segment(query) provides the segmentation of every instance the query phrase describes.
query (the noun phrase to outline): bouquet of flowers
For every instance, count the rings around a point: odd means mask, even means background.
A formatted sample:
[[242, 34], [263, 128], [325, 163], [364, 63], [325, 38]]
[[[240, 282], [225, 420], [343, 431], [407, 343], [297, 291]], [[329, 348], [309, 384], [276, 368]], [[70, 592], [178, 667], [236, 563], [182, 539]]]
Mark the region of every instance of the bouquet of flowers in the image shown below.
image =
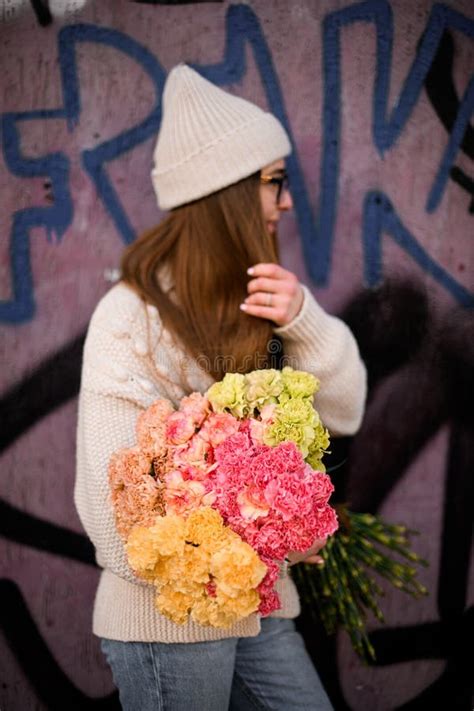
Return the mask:
[[[366, 570], [374, 570], [402, 590], [416, 596], [427, 593], [416, 579], [415, 563], [426, 563], [408, 547], [410, 533], [404, 526], [389, 525], [377, 517], [351, 512], [344, 506], [337, 507], [340, 520], [328, 502], [334, 489], [322, 460], [329, 447], [329, 435], [312, 403], [320, 382], [311, 374], [285, 367], [281, 370], [267, 369], [253, 371], [245, 375], [229, 373], [203, 395], [195, 392], [181, 400], [178, 410], [166, 399], [159, 399], [139, 416], [136, 427], [136, 446], [116, 452], [110, 460], [109, 478], [117, 528], [125, 542], [129, 563], [137, 576], [155, 585], [157, 609], [176, 623], [184, 623], [190, 618], [203, 625], [227, 627], [255, 611], [265, 617], [281, 605], [274, 587], [290, 551], [306, 551], [316, 538], [329, 540], [321, 552], [323, 566], [295, 565], [295, 580], [309, 609], [317, 612], [329, 634], [340, 625], [349, 633], [354, 650], [363, 657], [375, 656], [364, 626], [368, 609], [379, 619], [384, 619], [375, 598], [383, 591]], [[383, 546], [409, 559], [410, 565], [395, 561], [379, 547]]]
[[189, 617], [203, 625], [227, 627], [253, 612], [266, 616], [281, 605], [274, 586], [289, 551], [306, 551], [317, 538], [326, 538], [336, 531], [338, 524], [335, 510], [327, 503], [334, 487], [323, 469], [322, 457], [329, 443], [328, 434], [313, 406], [313, 396], [319, 384], [314, 376], [287, 367], [280, 371], [271, 369], [254, 371], [246, 375], [228, 374], [203, 395], [196, 392], [182, 399], [178, 411], [165, 399], [158, 400], [139, 416], [136, 427], [137, 445], [115, 452], [109, 464], [109, 478], [117, 528], [125, 542], [129, 563], [137, 576], [156, 586], [156, 605], [159, 611], [177, 623], [185, 623]]

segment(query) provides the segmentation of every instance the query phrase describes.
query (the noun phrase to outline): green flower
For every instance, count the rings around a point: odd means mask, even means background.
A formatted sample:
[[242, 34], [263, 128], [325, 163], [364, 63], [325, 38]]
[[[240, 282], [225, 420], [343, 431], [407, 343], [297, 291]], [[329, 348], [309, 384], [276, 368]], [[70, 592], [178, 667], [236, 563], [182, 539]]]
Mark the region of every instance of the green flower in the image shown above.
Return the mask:
[[277, 399], [283, 389], [282, 375], [280, 371], [273, 369], [263, 369], [252, 371], [245, 376], [246, 386], [246, 397], [251, 413], [256, 408], [260, 409], [268, 404], [277, 402]]
[[284, 394], [287, 396], [283, 399], [294, 398], [312, 398], [319, 389], [320, 384], [318, 379], [313, 375], [307, 372], [295, 370], [289, 366], [285, 366], [281, 372], [281, 375], [284, 386]]
[[306, 462], [316, 471], [325, 471], [325, 466], [321, 458], [327, 453], [330, 442], [329, 432], [320, 421], [319, 422], [315, 430], [315, 436], [309, 447], [308, 455], [305, 458]]
[[247, 415], [248, 411], [247, 401], [246, 397], [245, 376], [238, 373], [227, 373], [224, 377], [222, 381], [214, 383], [208, 390], [206, 394], [215, 412], [229, 411], [233, 416], [241, 418]]
[[308, 456], [309, 448], [315, 437], [315, 433], [319, 423], [319, 417], [309, 400], [295, 398], [282, 403], [280, 402], [275, 411], [275, 420], [269, 427], [264, 436], [264, 443], [270, 446], [275, 446], [284, 441], [293, 441], [302, 453], [304, 459]]

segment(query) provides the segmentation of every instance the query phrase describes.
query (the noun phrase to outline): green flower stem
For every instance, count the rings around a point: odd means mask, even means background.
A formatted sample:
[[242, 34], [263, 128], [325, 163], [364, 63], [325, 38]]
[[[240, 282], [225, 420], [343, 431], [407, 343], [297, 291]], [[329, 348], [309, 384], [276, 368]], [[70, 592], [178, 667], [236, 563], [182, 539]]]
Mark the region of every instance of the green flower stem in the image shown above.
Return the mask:
[[[303, 600], [308, 603], [310, 612], [316, 620], [322, 622], [327, 633], [331, 634], [336, 631], [338, 622], [338, 614], [330, 594], [329, 586], [324, 594], [325, 582], [322, 568], [315, 569], [312, 565], [303, 563], [292, 568], [292, 575], [303, 594]], [[317, 611], [315, 608], [316, 602]]]
[[372, 646], [368, 638], [365, 628], [365, 614], [364, 607], [358, 604], [357, 596], [354, 596], [354, 592], [352, 582], [346, 571], [347, 569], [343, 559], [338, 555], [340, 546], [334, 545], [329, 565], [335, 575], [339, 572], [340, 579], [344, 587], [338, 586], [338, 593], [345, 604], [344, 616], [341, 613], [341, 624], [349, 634], [354, 647], [361, 657], [365, 658], [368, 654], [371, 658], [375, 658], [375, 654]]
[[335, 591], [337, 595], [337, 599], [341, 604], [341, 609], [343, 609], [350, 625], [354, 628], [360, 629], [364, 627], [360, 611], [351, 593], [347, 578], [344, 572], [338, 566], [333, 555], [328, 560], [328, 575], [330, 575], [331, 582], [333, 582]]
[[[335, 632], [337, 627], [338, 619], [338, 612], [331, 595], [322, 595], [318, 600], [318, 604], [322, 620], [328, 633]], [[314, 567], [309, 564], [305, 566], [307, 576], [314, 591], [316, 592], [318, 583], [320, 580], [329, 593], [330, 593], [329, 587], [324, 570], [314, 570]]]
[[391, 524], [383, 520], [378, 516], [366, 513], [348, 512], [349, 514], [351, 524], [354, 525], [361, 524], [370, 527], [374, 526], [379, 527], [387, 532], [396, 535], [410, 536], [411, 535], [419, 535], [419, 531], [413, 529], [409, 529], [407, 526], [400, 524]]
[[398, 566], [394, 571], [393, 563], [388, 559], [380, 555], [367, 556], [363, 551], [355, 549], [353, 554], [367, 566], [371, 567], [378, 573], [389, 581], [393, 585], [397, 588], [412, 595], [417, 596], [422, 593], [423, 588], [417, 581], [413, 580], [411, 576], [405, 576]]
[[359, 555], [359, 553], [355, 551], [355, 555], [367, 565], [372, 567], [375, 570], [389, 578], [394, 578], [400, 581], [404, 585], [411, 589], [412, 588], [418, 592], [422, 592], [423, 587], [414, 577], [415, 571], [411, 568], [397, 564], [393, 564], [390, 560], [384, 557], [382, 558], [376, 558], [369, 556]]
[[406, 538], [401, 536], [388, 534], [382, 527], [378, 529], [374, 526], [368, 526], [355, 521], [353, 522], [353, 533], [359, 535], [362, 539], [366, 537], [383, 545], [398, 553], [404, 557], [412, 561], [425, 566], [429, 565], [427, 561], [413, 551], [406, 547], [409, 542]]
[[382, 622], [384, 621], [383, 615], [375, 599], [376, 591], [370, 579], [365, 572], [355, 564], [355, 560], [350, 566], [347, 566], [348, 557], [346, 551], [340, 546], [334, 546], [335, 555], [339, 557], [341, 566], [347, 567], [350, 588], [352, 589], [354, 598], [359, 599], [363, 607], [369, 608], [377, 619]]
[[409, 584], [413, 583], [413, 575], [403, 567], [398, 564], [395, 564], [384, 556], [378, 555], [364, 555], [364, 552], [360, 551], [354, 551], [354, 555], [367, 565], [372, 567], [379, 572], [386, 572], [390, 575], [398, 579], [402, 582]]

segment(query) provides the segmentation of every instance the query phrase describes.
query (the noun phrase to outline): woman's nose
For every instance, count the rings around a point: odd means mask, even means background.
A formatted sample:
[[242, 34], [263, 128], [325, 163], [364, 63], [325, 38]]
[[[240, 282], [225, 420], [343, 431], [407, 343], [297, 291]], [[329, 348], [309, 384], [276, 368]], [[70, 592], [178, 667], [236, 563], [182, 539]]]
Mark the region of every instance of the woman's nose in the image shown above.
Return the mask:
[[278, 206], [280, 210], [285, 211], [291, 210], [293, 207], [293, 201], [290, 192], [288, 188], [284, 188], [282, 192]]

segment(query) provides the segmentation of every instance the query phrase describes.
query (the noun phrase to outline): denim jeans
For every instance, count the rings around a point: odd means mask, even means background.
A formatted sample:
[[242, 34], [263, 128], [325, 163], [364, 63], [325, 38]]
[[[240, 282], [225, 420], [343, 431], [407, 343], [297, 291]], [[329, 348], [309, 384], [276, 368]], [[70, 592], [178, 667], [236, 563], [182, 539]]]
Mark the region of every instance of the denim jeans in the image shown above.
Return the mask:
[[124, 711], [236, 711], [268, 710], [289, 711], [328, 711], [332, 707], [306, 650], [301, 636], [296, 630], [293, 620], [266, 617], [262, 622], [262, 629], [258, 637], [232, 638], [216, 641], [189, 643], [160, 643], [124, 642], [102, 639], [101, 646], [113, 673], [114, 681], [119, 690], [121, 704]]

